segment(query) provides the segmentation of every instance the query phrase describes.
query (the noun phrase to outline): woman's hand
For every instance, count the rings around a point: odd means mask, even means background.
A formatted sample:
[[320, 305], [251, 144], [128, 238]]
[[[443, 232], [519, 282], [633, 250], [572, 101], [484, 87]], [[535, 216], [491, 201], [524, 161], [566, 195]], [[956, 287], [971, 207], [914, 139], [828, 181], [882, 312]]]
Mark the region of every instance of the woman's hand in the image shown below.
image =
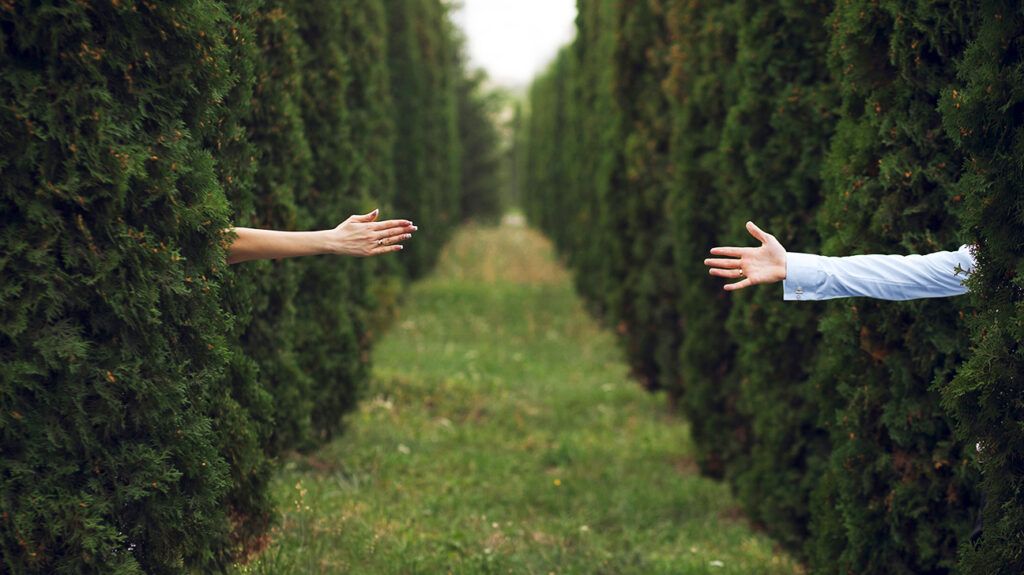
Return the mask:
[[747, 222], [746, 228], [751, 235], [763, 244], [759, 248], [714, 247], [711, 251], [712, 255], [735, 259], [705, 259], [704, 264], [710, 268], [709, 275], [730, 279], [739, 279], [740, 281], [725, 285], [724, 289], [728, 291], [740, 290], [753, 285], [776, 283], [787, 278], [786, 251], [774, 236], [763, 231], [751, 222]]
[[368, 214], [351, 216], [328, 233], [328, 253], [361, 257], [373, 256], [403, 250], [401, 243], [412, 238], [412, 233], [419, 229], [409, 220], [390, 220], [378, 222], [379, 210], [374, 210]]

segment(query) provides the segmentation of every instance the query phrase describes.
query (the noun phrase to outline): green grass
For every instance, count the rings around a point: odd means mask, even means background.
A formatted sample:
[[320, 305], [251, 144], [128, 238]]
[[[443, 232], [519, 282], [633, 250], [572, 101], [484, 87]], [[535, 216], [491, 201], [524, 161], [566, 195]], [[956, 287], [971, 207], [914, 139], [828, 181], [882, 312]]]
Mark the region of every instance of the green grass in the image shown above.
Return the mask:
[[237, 573], [269, 574], [360, 573], [463, 573], [752, 574], [801, 573], [800, 567], [747, 525], [725, 485], [698, 476], [691, 458], [692, 445], [686, 424], [668, 413], [663, 399], [646, 393], [631, 379], [611, 336], [587, 316], [547, 243], [533, 232], [512, 223], [498, 228], [468, 228], [457, 235], [434, 275], [413, 287], [397, 321], [375, 350], [375, 382], [344, 436], [312, 456], [290, 458], [275, 483], [283, 521], [266, 552]]

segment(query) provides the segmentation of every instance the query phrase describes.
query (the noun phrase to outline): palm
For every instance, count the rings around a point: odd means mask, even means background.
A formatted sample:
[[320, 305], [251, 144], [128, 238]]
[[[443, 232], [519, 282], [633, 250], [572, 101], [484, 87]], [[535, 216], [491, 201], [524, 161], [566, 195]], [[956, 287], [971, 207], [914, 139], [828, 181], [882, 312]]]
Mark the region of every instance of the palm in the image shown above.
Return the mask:
[[725, 257], [708, 259], [703, 263], [711, 268], [709, 272], [711, 276], [740, 280], [725, 286], [727, 291], [734, 291], [755, 285], [773, 283], [783, 280], [786, 276], [786, 250], [774, 236], [763, 231], [750, 221], [746, 226], [749, 233], [763, 245], [759, 247], [716, 247], [711, 250], [712, 255]]

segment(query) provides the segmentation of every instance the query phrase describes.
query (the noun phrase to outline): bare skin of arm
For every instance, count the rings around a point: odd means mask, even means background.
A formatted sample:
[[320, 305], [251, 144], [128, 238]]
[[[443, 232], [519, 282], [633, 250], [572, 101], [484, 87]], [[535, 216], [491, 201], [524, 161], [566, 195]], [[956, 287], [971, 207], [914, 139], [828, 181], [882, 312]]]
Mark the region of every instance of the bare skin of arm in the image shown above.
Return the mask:
[[709, 274], [717, 277], [740, 280], [723, 286], [726, 291], [736, 291], [755, 285], [776, 283], [785, 280], [787, 276], [787, 265], [786, 250], [776, 238], [760, 229], [752, 222], [747, 222], [746, 228], [751, 235], [763, 245], [759, 247], [716, 247], [711, 250], [711, 255], [720, 257], [705, 259], [704, 264], [709, 267]]
[[326, 254], [365, 257], [397, 252], [403, 249], [401, 242], [411, 239], [413, 233], [418, 229], [410, 220], [377, 221], [379, 211], [375, 210], [369, 214], [352, 216], [333, 229], [320, 231], [292, 232], [246, 228], [233, 228], [229, 230], [236, 236], [229, 249], [228, 264], [264, 259], [277, 259]]

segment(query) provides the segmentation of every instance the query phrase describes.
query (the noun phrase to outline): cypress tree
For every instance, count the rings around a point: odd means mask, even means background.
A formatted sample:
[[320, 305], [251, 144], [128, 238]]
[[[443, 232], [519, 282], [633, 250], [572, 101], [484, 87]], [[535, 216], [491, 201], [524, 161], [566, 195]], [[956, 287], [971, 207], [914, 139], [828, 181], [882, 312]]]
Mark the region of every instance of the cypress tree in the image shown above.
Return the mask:
[[[434, 221], [429, 203], [421, 201], [433, 191], [432, 182], [428, 182], [425, 162], [427, 142], [422, 115], [426, 113], [417, 97], [426, 91], [427, 74], [417, 41], [415, 25], [421, 0], [383, 0], [388, 23], [389, 82], [394, 110], [394, 124], [397, 136], [394, 148], [395, 210], [424, 228], [417, 239], [435, 241], [437, 231], [425, 223]], [[405, 256], [405, 271], [414, 276], [425, 270], [425, 255], [430, 248], [421, 245], [418, 249], [409, 249]]]
[[[498, 221], [503, 211], [501, 194], [500, 167], [503, 152], [501, 138], [495, 118], [505, 100], [503, 94], [487, 87], [488, 78], [484, 70], [476, 70], [460, 79], [458, 89], [458, 122], [460, 147], [462, 155], [460, 180], [461, 198], [460, 212], [462, 217], [493, 223]], [[463, 54], [461, 66], [466, 66], [467, 57]]]
[[963, 541], [959, 573], [1009, 574], [1024, 571], [1024, 434], [1019, 423], [1024, 419], [1024, 353], [1020, 343], [1024, 340], [1021, 268], [1024, 242], [1021, 199], [1024, 188], [1024, 47], [1024, 8], [1017, 1], [987, 0], [980, 3], [974, 39], [958, 66], [958, 77], [953, 86], [942, 91], [940, 103], [947, 135], [964, 153], [965, 169], [952, 191], [966, 204], [963, 213], [964, 234], [977, 248], [978, 265], [968, 282], [975, 307], [968, 316], [972, 341], [970, 358], [961, 366], [952, 384], [942, 389], [944, 406], [956, 417], [958, 435], [971, 446], [978, 442], [982, 450], [977, 456], [981, 471], [981, 485], [986, 501], [981, 541]]
[[[362, 209], [364, 191], [354, 181], [353, 175], [359, 158], [354, 147], [349, 112], [349, 85], [362, 80], [350, 74], [345, 48], [341, 4], [329, 1], [297, 2], [294, 8], [301, 36], [306, 47], [302, 70], [301, 106], [306, 138], [310, 145], [312, 159], [309, 189], [299, 191], [298, 200], [308, 215], [307, 224], [316, 230], [333, 228], [349, 215]], [[367, 376], [368, 350], [365, 337], [368, 307], [367, 284], [369, 278], [364, 263], [348, 258], [317, 258], [302, 262], [300, 282], [296, 299], [301, 330], [297, 333], [296, 344], [301, 365], [314, 383], [311, 389], [313, 430], [319, 440], [329, 439], [340, 431], [342, 415], [354, 407], [358, 389]]]
[[[257, 167], [254, 179], [255, 199], [253, 214], [240, 219], [239, 224], [260, 228], [294, 230], [309, 229], [309, 218], [299, 201], [311, 186], [312, 157], [303, 122], [301, 103], [303, 86], [302, 69], [306, 56], [291, 3], [284, 0], [267, 0], [255, 14], [253, 24], [260, 53], [256, 64], [251, 115], [247, 124], [250, 140], [256, 151]], [[291, 260], [247, 263], [249, 277], [257, 287], [253, 294], [252, 321], [243, 338], [247, 353], [257, 360], [264, 384], [274, 399], [274, 429], [268, 449], [270, 453], [309, 444], [312, 436], [313, 381], [300, 362], [296, 348], [298, 333], [296, 303], [303, 262]]]
[[[353, 154], [351, 175], [353, 188], [365, 196], [373, 207], [378, 207], [388, 217], [409, 217], [394, 209], [395, 181], [395, 165], [394, 150], [396, 137], [394, 111], [391, 96], [387, 15], [382, 0], [369, 0], [356, 3], [341, 3], [344, 49], [350, 79], [346, 96]], [[375, 328], [393, 314], [400, 288], [404, 254], [400, 257], [375, 258], [361, 265], [370, 276], [368, 287], [373, 311], [363, 343], [372, 343]]]
[[[737, 3], [740, 10], [736, 60], [739, 88], [735, 104], [728, 110], [719, 150], [732, 176], [728, 186], [716, 191], [725, 198], [720, 245], [749, 245], [753, 242], [743, 224], [752, 219], [779, 238], [789, 251], [818, 253], [820, 244], [813, 223], [821, 196], [820, 164], [835, 121], [833, 90], [825, 59], [828, 37], [824, 23], [833, 3], [814, 0], [769, 3], [747, 0]], [[733, 293], [727, 328], [737, 347], [735, 370], [742, 389], [738, 406], [743, 418], [750, 422], [749, 450], [737, 463], [730, 479], [750, 516], [791, 549], [798, 551], [808, 535], [809, 495], [819, 480], [822, 462], [828, 455], [828, 436], [817, 427], [818, 418], [807, 382], [818, 348], [817, 321], [823, 310], [822, 304], [796, 304], [783, 302], [780, 288], [763, 287]]]
[[735, 99], [736, 15], [734, 2], [709, 5], [693, 0], [677, 0], [669, 5], [668, 24], [672, 42], [669, 73], [664, 84], [670, 102], [672, 128], [671, 139], [672, 176], [667, 201], [667, 214], [675, 258], [674, 272], [682, 278], [677, 305], [680, 331], [679, 372], [668, 391], [679, 398], [680, 408], [692, 423], [701, 469], [714, 476], [722, 476], [747, 443], [748, 431], [738, 409], [740, 388], [731, 368], [736, 350], [724, 327], [731, 301], [718, 283], [708, 280], [702, 263], [708, 248], [716, 243], [723, 198], [714, 191], [730, 185], [731, 174], [727, 172], [718, 148], [727, 112]]
[[5, 571], [61, 573], [175, 573], [207, 565], [227, 526], [221, 502], [230, 480], [209, 420], [211, 389], [222, 381], [227, 351], [226, 330], [231, 320], [217, 303], [225, 263], [223, 230], [228, 226], [228, 208], [209, 153], [202, 148], [199, 135], [217, 120], [220, 98], [230, 88], [229, 54], [220, 34], [231, 22], [220, 6], [191, 2], [171, 6], [70, 3], [44, 7], [15, 2], [0, 12], [0, 40], [4, 46], [0, 88], [6, 103], [0, 122], [5, 148], [0, 159], [2, 220], [0, 268], [4, 275], [0, 337], [0, 485], [0, 539]]
[[[939, 405], [938, 390], [949, 384], [966, 351], [966, 333], [960, 320], [963, 301], [936, 300], [906, 303], [843, 301], [830, 305], [822, 321], [822, 352], [812, 378], [822, 425], [830, 430], [833, 449], [824, 481], [816, 496], [810, 543], [812, 564], [823, 573], [905, 573], [942, 572], [953, 565], [958, 540], [968, 534], [977, 497], [973, 485], [976, 480], [969, 450], [952, 436], [951, 423]], [[953, 189], [962, 158], [942, 132], [936, 105], [953, 76], [955, 58], [963, 51], [972, 11], [963, 4], [939, 5], [892, 0], [883, 2], [855, 1], [838, 4], [829, 22], [833, 34], [829, 58], [842, 100], [842, 114], [824, 167], [825, 195], [820, 227], [824, 252], [831, 254], [880, 253], [926, 253], [959, 246]]]
[[[670, 388], [693, 424], [704, 470], [728, 477], [754, 517], [795, 549], [809, 536], [805, 550], [815, 571], [873, 573], [946, 572], [954, 566], [959, 544], [965, 572], [1018, 572], [1023, 561], [1018, 435], [1019, 326], [1012, 321], [1021, 300], [1014, 273], [1019, 266], [1021, 154], [1021, 8], [1005, 1], [987, 0], [974, 5], [900, 1], [828, 3], [803, 0], [707, 4], [683, 0], [662, 4], [580, 2], [577, 40], [531, 87], [522, 156], [528, 216], [550, 235], [575, 271], [577, 284], [593, 309], [615, 325], [623, 318], [624, 343], [641, 372]], [[746, 218], [762, 221], [790, 250], [832, 253], [925, 252], [953, 248], [962, 241], [977, 243], [979, 266], [970, 283], [978, 306], [976, 314], [960, 300], [899, 303], [848, 301], [809, 305], [782, 304], [777, 289], [763, 288], [726, 296], [717, 282], [680, 282], [676, 314], [655, 311], [661, 283], [627, 250], [654, 240], [632, 222], [658, 204], [658, 186], [667, 180], [665, 203], [673, 244], [659, 271], [685, 279], [704, 275], [700, 262], [709, 246], [750, 242], [741, 228]], [[973, 442], [981, 442], [982, 486], [989, 499], [981, 541], [967, 540], [980, 504]], [[658, 344], [680, 341], [679, 366], [659, 360]], [[667, 118], [671, 129], [667, 142], [652, 118]], [[660, 69], [661, 35], [667, 38], [668, 69]], [[663, 75], [662, 94], [652, 93], [650, 73]], [[964, 318], [968, 316], [974, 345], [969, 356]]]
[[410, 277], [423, 276], [433, 264], [459, 215], [459, 152], [455, 97], [457, 55], [446, 6], [436, 0], [385, 0], [389, 24], [390, 82], [398, 138], [394, 147], [396, 187], [394, 204], [396, 211], [420, 225], [416, 244], [407, 249], [403, 259]]
[[[267, 452], [273, 426], [274, 404], [261, 379], [257, 361], [247, 353], [242, 341], [252, 322], [252, 303], [262, 282], [260, 265], [231, 266], [223, 279], [222, 305], [234, 318], [229, 335], [230, 353], [223, 383], [215, 386], [211, 417], [221, 452], [229, 464], [231, 485], [224, 502], [231, 522], [230, 540], [218, 544], [217, 560], [221, 568], [260, 550], [275, 516], [268, 486], [273, 468]], [[215, 151], [215, 168], [220, 185], [232, 207], [231, 223], [251, 221], [255, 210], [257, 191], [254, 184], [257, 151], [248, 136], [246, 124], [251, 114], [256, 65], [260, 54], [256, 41], [253, 21], [261, 1], [237, 1], [230, 5], [230, 21], [221, 32], [230, 51], [228, 61], [234, 82], [222, 101], [222, 113], [216, 122], [209, 125], [204, 135], [204, 148]]]
[[616, 217], [622, 222], [615, 239], [620, 246], [616, 253], [622, 260], [608, 295], [610, 315], [623, 339], [628, 359], [635, 373], [648, 389], [659, 389], [666, 382], [675, 390], [679, 342], [677, 304], [681, 280], [673, 255], [672, 229], [664, 216], [671, 175], [669, 144], [672, 125], [664, 120], [669, 114], [670, 104], [661, 87], [667, 75], [669, 41], [664, 2], [641, 0], [622, 4], [618, 17], [614, 58], [614, 95], [617, 106], [623, 111], [615, 167], [611, 175], [611, 190], [605, 198], [616, 206]]
[[578, 35], [574, 52], [579, 64], [576, 98], [576, 104], [581, 110], [580, 130], [576, 141], [580, 144], [575, 157], [578, 164], [576, 171], [579, 191], [573, 203], [577, 214], [571, 225], [575, 242], [571, 256], [576, 271], [576, 287], [588, 299], [590, 309], [610, 323], [611, 319], [607, 299], [614, 278], [621, 277], [624, 245], [617, 233], [623, 221], [623, 212], [614, 208], [612, 174], [617, 162], [616, 144], [620, 141], [622, 125], [620, 118], [621, 110], [614, 97], [615, 75], [614, 56], [616, 47], [614, 30], [622, 7], [615, 2], [579, 2]]
[[556, 160], [559, 142], [556, 131], [566, 129], [559, 121], [561, 108], [565, 106], [564, 101], [559, 99], [558, 83], [565, 80], [563, 71], [567, 65], [568, 54], [564, 49], [557, 56], [545, 74], [537, 78], [530, 88], [530, 112], [527, 131], [526, 185], [524, 191], [524, 207], [530, 220], [541, 229], [550, 234], [557, 247], [564, 249], [562, 238], [552, 224], [554, 210], [548, 205], [557, 199], [555, 192], [557, 186], [553, 181], [560, 166]]
[[[551, 235], [555, 244], [567, 254], [572, 253], [576, 230], [570, 225], [563, 225], [566, 220], [573, 221], [571, 206], [577, 189], [569, 175], [573, 169], [573, 154], [569, 151], [575, 148], [573, 143], [578, 126], [576, 122], [577, 112], [573, 105], [573, 76], [571, 71], [577, 65], [570, 51], [563, 49], [558, 55], [551, 69], [548, 82], [538, 86], [539, 100], [538, 118], [535, 124], [542, 132], [537, 139], [542, 145], [533, 156], [538, 176], [535, 186], [530, 187], [543, 193], [537, 194], [532, 210], [541, 226]], [[564, 213], [569, 208], [569, 214]]]

